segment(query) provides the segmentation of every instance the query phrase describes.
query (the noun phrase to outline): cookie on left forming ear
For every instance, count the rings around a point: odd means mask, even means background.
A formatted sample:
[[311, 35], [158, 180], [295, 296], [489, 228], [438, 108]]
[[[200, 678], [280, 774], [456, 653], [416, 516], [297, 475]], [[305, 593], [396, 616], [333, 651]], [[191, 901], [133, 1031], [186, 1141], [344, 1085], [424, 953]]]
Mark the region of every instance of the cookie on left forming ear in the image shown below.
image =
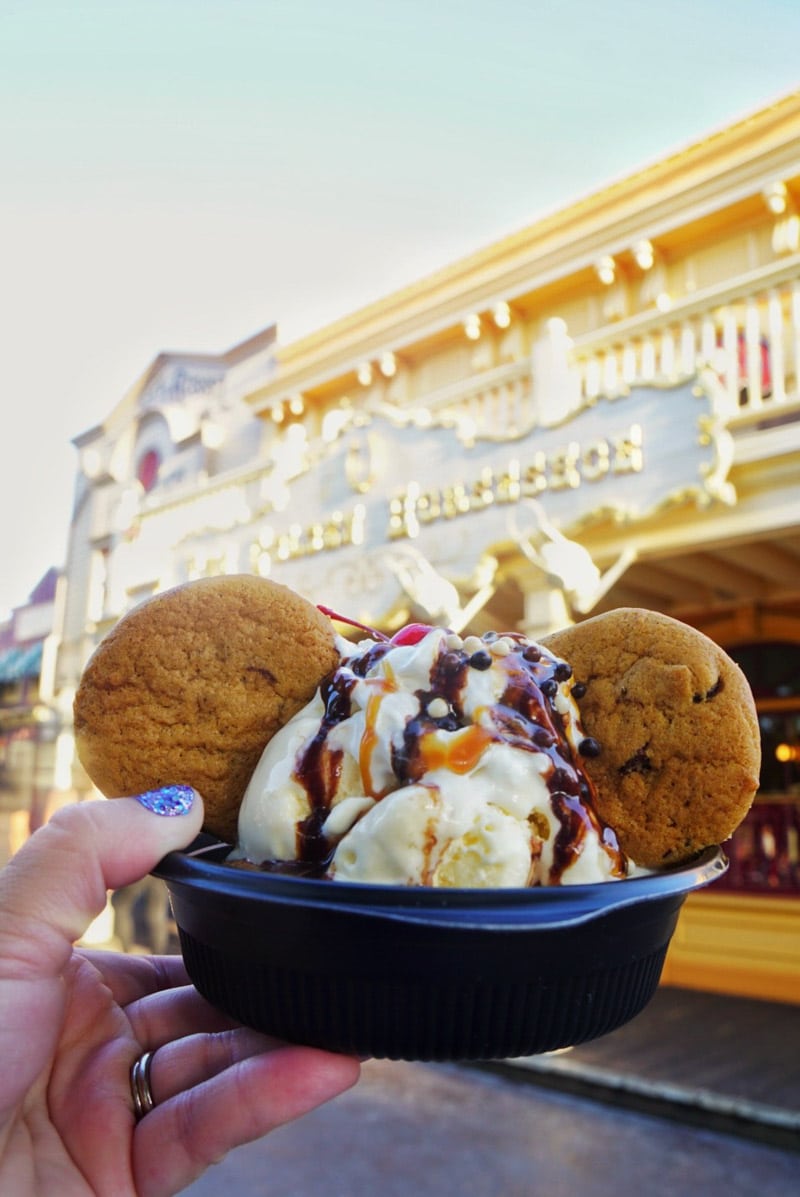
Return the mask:
[[83, 671], [74, 702], [76, 746], [81, 762], [96, 787], [108, 797], [121, 797], [175, 784], [194, 786], [205, 802], [205, 830], [229, 842], [235, 842], [239, 806], [247, 784], [266, 743], [312, 697], [321, 681], [340, 661], [331, 620], [305, 599], [283, 585], [251, 575], [232, 575], [189, 582], [148, 599], [123, 617], [100, 643]]

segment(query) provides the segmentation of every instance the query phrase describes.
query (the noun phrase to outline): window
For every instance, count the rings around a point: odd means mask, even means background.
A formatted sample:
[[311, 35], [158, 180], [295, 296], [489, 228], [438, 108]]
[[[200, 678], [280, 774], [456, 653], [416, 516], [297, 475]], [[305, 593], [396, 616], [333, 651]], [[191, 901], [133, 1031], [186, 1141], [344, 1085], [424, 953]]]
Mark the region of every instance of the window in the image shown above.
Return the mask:
[[800, 891], [800, 644], [789, 642], [764, 642], [730, 647], [727, 652], [744, 670], [755, 696], [762, 742], [762, 761], [759, 796], [748, 816], [726, 847], [731, 867], [722, 882], [725, 888], [748, 892], [796, 893]]

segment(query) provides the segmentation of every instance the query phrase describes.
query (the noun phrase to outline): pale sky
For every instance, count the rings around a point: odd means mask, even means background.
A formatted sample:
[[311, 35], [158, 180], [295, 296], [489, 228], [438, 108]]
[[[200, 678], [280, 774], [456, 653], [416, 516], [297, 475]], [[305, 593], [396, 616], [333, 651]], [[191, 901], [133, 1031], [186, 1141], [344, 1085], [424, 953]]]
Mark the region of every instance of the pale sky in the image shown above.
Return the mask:
[[64, 564], [76, 461], [72, 438], [102, 420], [160, 350], [221, 352], [277, 320], [284, 344], [800, 87], [800, 3], [796, 0], [676, 0], [658, 6], [637, 0], [316, 0], [0, 0], [0, 335], [3, 417], [0, 452], [0, 614], [23, 602], [49, 566]]

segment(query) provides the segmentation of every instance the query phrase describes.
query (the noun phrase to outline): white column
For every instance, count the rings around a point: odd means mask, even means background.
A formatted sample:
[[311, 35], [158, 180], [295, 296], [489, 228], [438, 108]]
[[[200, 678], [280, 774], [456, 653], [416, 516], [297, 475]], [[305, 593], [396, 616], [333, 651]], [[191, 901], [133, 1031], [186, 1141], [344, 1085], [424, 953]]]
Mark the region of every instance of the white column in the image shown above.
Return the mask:
[[784, 403], [786, 399], [785, 378], [784, 333], [783, 313], [781, 295], [773, 290], [768, 297], [768, 329], [771, 381], [772, 400], [776, 405]]
[[760, 317], [757, 298], [751, 297], [746, 301], [745, 318], [745, 342], [746, 382], [748, 393], [748, 399], [747, 406], [750, 411], [760, 408], [762, 403], [760, 324]]
[[791, 306], [793, 363], [794, 371], [794, 393], [796, 397], [800, 392], [800, 282], [795, 281], [792, 286]]
[[691, 324], [687, 323], [682, 326], [680, 341], [680, 374], [692, 375], [696, 368], [697, 350], [695, 336], [695, 331]]

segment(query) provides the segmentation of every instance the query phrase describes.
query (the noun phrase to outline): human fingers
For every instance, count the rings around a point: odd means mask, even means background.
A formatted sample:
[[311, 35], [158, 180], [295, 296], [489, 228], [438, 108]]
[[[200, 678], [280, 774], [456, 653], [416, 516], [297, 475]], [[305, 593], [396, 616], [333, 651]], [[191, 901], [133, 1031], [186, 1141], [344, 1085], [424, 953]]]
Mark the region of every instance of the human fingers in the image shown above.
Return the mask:
[[137, 1126], [134, 1139], [134, 1170], [137, 1192], [143, 1197], [172, 1197], [233, 1148], [261, 1137], [278, 1126], [302, 1116], [351, 1087], [359, 1077], [359, 1063], [354, 1059], [304, 1047], [286, 1046], [241, 1060], [200, 1084], [179, 1093], [154, 1108]]
[[149, 1087], [154, 1104], [160, 1106], [173, 1097], [207, 1081], [236, 1064], [253, 1056], [285, 1047], [283, 1042], [248, 1028], [237, 1026], [211, 1033], [193, 1033], [167, 1042], [153, 1051], [148, 1073]]
[[[104, 907], [107, 889], [124, 885], [146, 874], [166, 852], [187, 845], [199, 830], [202, 820], [202, 802], [193, 790], [171, 790], [171, 797], [86, 802], [63, 808], [27, 842], [0, 873], [0, 1058], [3, 1062], [3, 1084], [0, 1088], [0, 1121], [12, 1110], [47, 1066], [56, 1049], [69, 994], [63, 979], [75, 942]], [[160, 817], [152, 808], [177, 811], [178, 817]]]
[[136, 1041], [145, 1049], [153, 1050], [176, 1039], [196, 1033], [214, 1033], [234, 1029], [241, 1025], [234, 1019], [214, 1008], [190, 985], [185, 985], [170, 991], [164, 991], [136, 1000], [124, 1008]]
[[181, 955], [139, 955], [89, 948], [80, 948], [79, 953], [99, 972], [117, 1004], [124, 1007], [146, 996], [188, 985], [189, 979]]
[[188, 787], [173, 787], [135, 798], [91, 801], [63, 807], [23, 847], [0, 874], [0, 962], [0, 976], [28, 977], [50, 975], [61, 970], [73, 946], [104, 907], [107, 891], [130, 883], [146, 875], [166, 852], [186, 846], [200, 829], [203, 816], [201, 798]]

